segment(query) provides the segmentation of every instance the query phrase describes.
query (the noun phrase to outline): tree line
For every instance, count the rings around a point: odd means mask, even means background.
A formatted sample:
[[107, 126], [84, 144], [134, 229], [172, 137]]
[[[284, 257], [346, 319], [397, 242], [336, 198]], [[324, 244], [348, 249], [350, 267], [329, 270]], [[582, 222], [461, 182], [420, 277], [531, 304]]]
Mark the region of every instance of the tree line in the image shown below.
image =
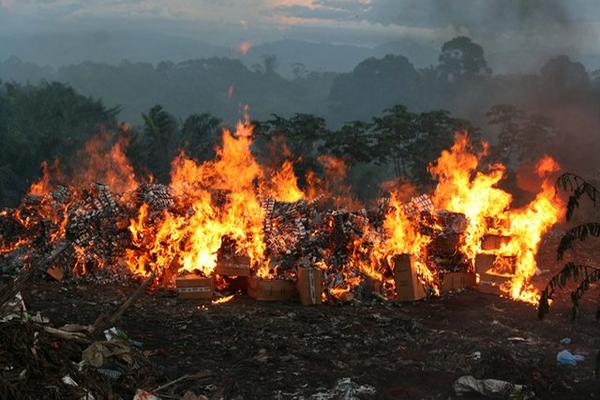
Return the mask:
[[[171, 161], [182, 150], [199, 162], [213, 158], [225, 124], [223, 120], [208, 112], [192, 113], [184, 119], [178, 118], [161, 105], [153, 106], [141, 114], [142, 123], [127, 126], [119, 121], [119, 109], [105, 106], [102, 101], [80, 94], [65, 84], [55, 82], [36, 85], [5, 83], [0, 86], [0, 138], [4, 148], [0, 155], [0, 200], [2, 205], [12, 205], [19, 201], [28, 186], [39, 177], [41, 162], [59, 160], [66, 172], [77, 173], [79, 152], [94, 135], [100, 132], [111, 132], [113, 141], [125, 136], [129, 144], [127, 155], [139, 176], [153, 176], [158, 182], [168, 182]], [[427, 187], [431, 182], [426, 167], [439, 156], [441, 150], [450, 147], [456, 131], [467, 131], [474, 140], [481, 136], [481, 131], [473, 122], [453, 116], [449, 111], [441, 110], [417, 112], [400, 104], [381, 111], [371, 119], [350, 121], [335, 129], [330, 127], [324, 118], [311, 114], [297, 113], [287, 117], [276, 114], [262, 120], [255, 120], [253, 151], [261, 162], [268, 164], [282, 162], [276, 155], [284, 153], [273, 150], [278, 146], [285, 146], [285, 156], [293, 161], [296, 174], [303, 179], [309, 170], [322, 174], [319, 157], [326, 154], [342, 159], [350, 169], [349, 179], [360, 197], [367, 199], [375, 195], [381, 181], [391, 179], [407, 180], [418, 186]], [[498, 139], [490, 154], [493, 159], [511, 165], [545, 149], [540, 143], [550, 144], [555, 136], [554, 129], [550, 122], [515, 106], [506, 104], [493, 106], [488, 113], [488, 124], [498, 127]]]

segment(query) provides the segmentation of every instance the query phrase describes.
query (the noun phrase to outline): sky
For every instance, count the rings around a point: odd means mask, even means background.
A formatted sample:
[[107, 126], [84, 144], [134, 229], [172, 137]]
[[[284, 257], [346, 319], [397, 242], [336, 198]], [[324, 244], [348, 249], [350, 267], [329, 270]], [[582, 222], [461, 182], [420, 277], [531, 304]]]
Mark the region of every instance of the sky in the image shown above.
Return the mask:
[[317, 42], [371, 46], [401, 40], [408, 40], [438, 44], [456, 35], [469, 35], [491, 52], [514, 49], [546, 51], [550, 52], [565, 51], [600, 55], [600, 41], [596, 40], [600, 25], [600, 8], [597, 0], [0, 0], [0, 35], [17, 35], [48, 32], [76, 32], [81, 30], [122, 29], [195, 37], [211, 44], [235, 47], [242, 43], [251, 44], [284, 39], [296, 39]]

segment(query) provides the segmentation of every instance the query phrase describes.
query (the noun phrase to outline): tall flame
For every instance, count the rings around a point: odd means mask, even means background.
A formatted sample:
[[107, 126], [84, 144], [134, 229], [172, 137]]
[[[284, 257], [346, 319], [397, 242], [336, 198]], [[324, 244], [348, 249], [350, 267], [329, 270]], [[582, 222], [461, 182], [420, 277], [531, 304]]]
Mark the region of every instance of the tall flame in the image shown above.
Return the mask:
[[[222, 139], [222, 146], [216, 149], [217, 159], [199, 164], [182, 153], [172, 163], [171, 190], [180, 203], [177, 208], [189, 210], [183, 215], [165, 212], [158, 228], [144, 231], [156, 231], [155, 237], [150, 247], [151, 260], [144, 261], [144, 266], [152, 263], [151, 269], [166, 269], [174, 263], [179, 271], [199, 270], [206, 275], [211, 275], [217, 263], [217, 253], [221, 246], [222, 238], [226, 237], [234, 241], [238, 254], [249, 256], [252, 264], [259, 273], [267, 271], [263, 228], [264, 212], [260, 202], [260, 188], [267, 190], [267, 194], [284, 201], [295, 201], [304, 197], [298, 186], [291, 162], [284, 163], [283, 168], [266, 183], [267, 174], [257, 162], [251, 152], [253, 126], [247, 122], [239, 122], [234, 133], [224, 128]], [[143, 207], [137, 220], [132, 221], [131, 227], [132, 233], [141, 231], [148, 210]], [[140, 271], [136, 254], [131, 253], [128, 262], [132, 270]]]
[[531, 302], [537, 302], [535, 289], [526, 284], [536, 272], [537, 266], [535, 257], [543, 234], [560, 219], [564, 211], [564, 206], [561, 200], [556, 197], [550, 179], [552, 174], [561, 168], [550, 156], [545, 156], [538, 164], [537, 171], [539, 177], [543, 180], [542, 189], [528, 205], [517, 209], [510, 209], [512, 195], [497, 187], [505, 174], [505, 166], [498, 164], [492, 165], [488, 172], [478, 171], [479, 162], [488, 146], [484, 144], [484, 153], [476, 154], [470, 150], [470, 144], [466, 134], [460, 133], [451, 149], [443, 152], [435, 164], [430, 167], [431, 174], [439, 180], [432, 200], [437, 208], [462, 213], [467, 216], [469, 223], [466, 233], [466, 239], [463, 251], [473, 260], [477, 253], [482, 253], [481, 242], [485, 234], [490, 231], [487, 221], [494, 218], [496, 233], [510, 237], [510, 241], [495, 251], [487, 251], [499, 255], [516, 256], [515, 270], [510, 283], [503, 286], [504, 291], [513, 298]]

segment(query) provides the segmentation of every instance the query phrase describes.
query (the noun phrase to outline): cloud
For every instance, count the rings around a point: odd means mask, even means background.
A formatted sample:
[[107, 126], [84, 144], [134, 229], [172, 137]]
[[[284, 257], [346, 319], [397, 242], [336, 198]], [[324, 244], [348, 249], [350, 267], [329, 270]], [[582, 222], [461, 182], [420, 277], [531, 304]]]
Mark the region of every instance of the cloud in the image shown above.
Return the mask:
[[120, 26], [130, 28], [139, 27], [174, 32], [180, 30], [210, 36], [206, 40], [214, 40], [236, 45], [245, 40], [256, 42], [284, 37], [305, 38], [321, 41], [332, 40], [360, 44], [373, 44], [409, 38], [439, 45], [454, 35], [465, 34], [491, 49], [510, 46], [552, 46], [556, 48], [583, 47], [599, 50], [600, 44], [595, 41], [600, 18], [596, 0], [471, 0], [451, 1], [429, 0], [148, 0], [0, 0], [0, 13], [33, 17], [47, 25], [54, 24], [55, 29], [62, 29], [72, 23], [80, 27], [89, 27], [101, 29], [103, 24], [119, 21]]
[[3, 8], [8, 10], [12, 9], [15, 3], [15, 0], [0, 0], [0, 8]]

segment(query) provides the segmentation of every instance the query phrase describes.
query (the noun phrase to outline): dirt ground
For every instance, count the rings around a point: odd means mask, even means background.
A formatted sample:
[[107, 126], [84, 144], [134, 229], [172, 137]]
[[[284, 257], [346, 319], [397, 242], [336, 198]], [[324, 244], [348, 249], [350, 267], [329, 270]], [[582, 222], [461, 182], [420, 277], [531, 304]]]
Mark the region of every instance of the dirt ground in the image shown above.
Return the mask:
[[[170, 291], [160, 291], [142, 298], [125, 316], [119, 325], [132, 339], [143, 342], [143, 348], [160, 369], [166, 382], [189, 373], [211, 371], [211, 379], [191, 384], [190, 389], [211, 398], [265, 399], [300, 399], [330, 391], [340, 378], [350, 378], [358, 384], [372, 385], [376, 390], [375, 399], [454, 399], [452, 384], [457, 377], [469, 374], [477, 377], [502, 379], [531, 386], [539, 399], [579, 399], [600, 397], [600, 386], [593, 376], [595, 350], [600, 347], [597, 322], [593, 318], [593, 312], [585, 312], [574, 325], [568, 321], [568, 303], [557, 304], [545, 320], [537, 321], [535, 309], [528, 305], [469, 290], [437, 299], [407, 304], [385, 303], [377, 300], [355, 305], [303, 307], [296, 303], [260, 303], [242, 296], [221, 305], [189, 301], [178, 301]], [[44, 282], [35, 284], [23, 295], [31, 311], [42, 311], [57, 326], [68, 323], [90, 324], [103, 311], [114, 307], [134, 289], [67, 283]], [[586, 355], [586, 361], [574, 367], [556, 366], [556, 353], [564, 348]], [[567, 347], [559, 343], [563, 337], [570, 337], [573, 343]]]
[[[179, 301], [172, 290], [160, 289], [143, 296], [124, 316], [118, 324], [132, 339], [143, 343], [143, 351], [158, 368], [161, 382], [168, 382], [187, 374], [204, 373], [203, 378], [186, 380], [186, 389], [210, 399], [331, 399], [339, 379], [348, 378], [357, 385], [369, 385], [375, 389], [375, 394], [363, 398], [392, 399], [454, 399], [453, 382], [463, 375], [500, 379], [529, 386], [539, 399], [600, 399], [600, 382], [593, 373], [597, 350], [600, 346], [599, 323], [594, 318], [599, 291], [594, 287], [585, 298], [580, 315], [574, 323], [569, 321], [570, 305], [568, 291], [554, 303], [548, 316], [543, 321], [537, 320], [535, 307], [475, 290], [467, 290], [438, 298], [410, 303], [384, 302], [377, 298], [359, 303], [305, 307], [295, 302], [281, 303], [258, 302], [240, 294], [225, 304], [196, 301]], [[55, 327], [67, 324], [92, 324], [100, 314], [115, 309], [137, 286], [104, 286], [72, 281], [54, 282], [47, 278], [36, 282], [22, 293], [30, 312], [41, 311]], [[540, 268], [547, 271], [536, 279], [537, 286], [543, 285], [558, 268], [554, 242], [545, 245], [538, 258]], [[557, 366], [556, 354], [563, 349], [586, 356], [585, 361], [573, 367]], [[583, 261], [596, 258], [594, 249], [582, 249]], [[161, 398], [182, 398], [167, 391], [161, 392]], [[573, 341], [568, 345], [559, 343], [566, 336]]]

